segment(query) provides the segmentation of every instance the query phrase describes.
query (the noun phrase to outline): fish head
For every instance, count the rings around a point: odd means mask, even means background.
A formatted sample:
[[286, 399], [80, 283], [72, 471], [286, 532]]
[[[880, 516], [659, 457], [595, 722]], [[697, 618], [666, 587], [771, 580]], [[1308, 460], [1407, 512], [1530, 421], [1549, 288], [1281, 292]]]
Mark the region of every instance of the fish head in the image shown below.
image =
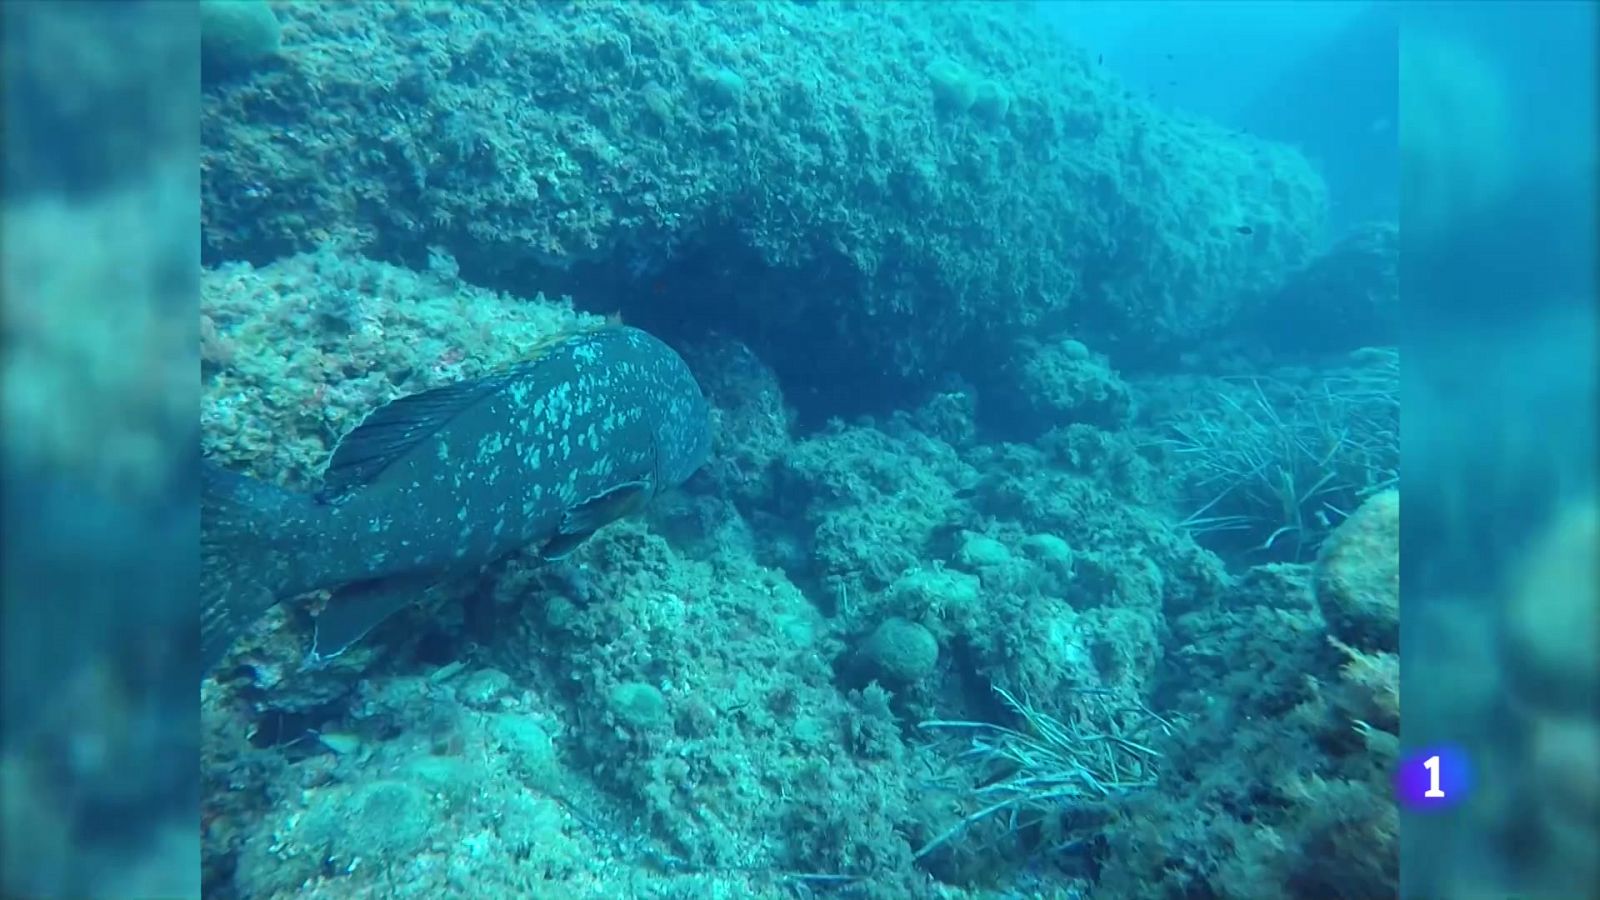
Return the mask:
[[665, 404], [657, 421], [656, 440], [658, 490], [684, 482], [706, 462], [712, 449], [712, 434], [709, 405], [685, 365], [682, 376], [686, 380], [681, 389], [670, 394], [672, 399]]

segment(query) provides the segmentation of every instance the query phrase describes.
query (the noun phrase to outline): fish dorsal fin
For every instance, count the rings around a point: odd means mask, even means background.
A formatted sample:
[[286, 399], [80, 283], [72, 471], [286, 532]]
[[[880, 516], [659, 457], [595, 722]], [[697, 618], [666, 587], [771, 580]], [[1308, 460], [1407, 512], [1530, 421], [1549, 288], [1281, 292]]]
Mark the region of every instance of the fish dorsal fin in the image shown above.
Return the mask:
[[623, 330], [624, 326], [609, 320], [599, 322], [587, 322], [570, 325], [537, 340], [524, 351], [529, 361], [534, 361], [546, 354], [551, 348], [577, 340], [591, 337], [608, 332]]
[[499, 390], [537, 364], [554, 348], [575, 339], [621, 327], [602, 324], [578, 326], [555, 332], [528, 347], [525, 360], [510, 369], [476, 379], [443, 386], [399, 398], [373, 411], [366, 419], [339, 442], [327, 467], [320, 496], [324, 501], [333, 502], [377, 478], [390, 464], [440, 429], [462, 411]]
[[436, 433], [464, 410], [498, 391], [517, 373], [513, 371], [452, 384], [399, 398], [375, 410], [358, 426], [342, 438], [335, 450], [325, 472], [321, 494], [323, 500], [335, 500], [376, 479], [387, 467], [422, 441]]

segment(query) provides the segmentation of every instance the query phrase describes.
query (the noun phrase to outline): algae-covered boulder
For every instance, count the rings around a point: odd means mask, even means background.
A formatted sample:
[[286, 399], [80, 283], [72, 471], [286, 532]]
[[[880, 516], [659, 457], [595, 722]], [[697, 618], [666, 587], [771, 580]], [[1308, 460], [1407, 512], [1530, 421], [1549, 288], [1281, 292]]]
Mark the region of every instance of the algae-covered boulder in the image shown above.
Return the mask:
[[1351, 351], [1367, 347], [1392, 347], [1400, 344], [1399, 229], [1393, 222], [1374, 222], [1353, 229], [1329, 249], [1290, 275], [1277, 295], [1261, 309], [1254, 325], [1273, 346], [1319, 353]]
[[1324, 541], [1315, 567], [1314, 584], [1315, 594], [1331, 635], [1348, 646], [1364, 651], [1398, 652], [1399, 635], [1399, 493], [1391, 490], [1371, 497]]
[[304, 808], [284, 814], [275, 829], [258, 831], [240, 852], [235, 881], [248, 896], [290, 896], [309, 879], [327, 871], [346, 872], [361, 864], [379, 870], [403, 863], [407, 857], [421, 849], [429, 836], [436, 812], [426, 792], [413, 783], [391, 780], [375, 780], [349, 788], [335, 788], [306, 793]]
[[1321, 175], [1297, 150], [1167, 110], [1132, 95], [1089, 55], [1065, 42], [1045, 18], [1003, 3], [808, 4], [591, 2], [470, 4], [286, 3], [271, 7], [293, 39], [293, 62], [208, 84], [202, 98], [202, 260], [268, 262], [339, 238], [377, 259], [425, 260], [434, 247], [454, 256], [466, 281], [520, 294], [560, 280], [588, 310], [677, 323], [687, 332], [722, 331], [746, 342], [785, 379], [815, 373], [814, 345], [827, 343], [833, 379], [852, 383], [828, 397], [865, 402], [936, 383], [953, 368], [971, 380], [995, 369], [1017, 335], [1080, 322], [1090, 343], [1130, 354], [1191, 343], [1230, 327], [1322, 244], [1326, 201]]
[[885, 621], [869, 636], [862, 648], [863, 657], [876, 673], [887, 681], [898, 684], [912, 684], [933, 673], [937, 666], [939, 651], [937, 640], [928, 629], [917, 623], [897, 617]]
[[646, 731], [662, 728], [670, 722], [670, 711], [665, 698], [661, 691], [651, 685], [641, 682], [626, 682], [615, 686], [608, 693], [608, 707], [619, 722], [630, 728]]
[[265, 0], [198, 0], [202, 60], [205, 72], [211, 76], [239, 74], [261, 64], [278, 53], [280, 45], [280, 26], [272, 9]]
[[1029, 535], [1022, 545], [1030, 557], [1059, 574], [1070, 574], [1073, 566], [1074, 554], [1069, 544], [1057, 535], [1045, 533]]
[[1003, 542], [981, 534], [968, 534], [964, 538], [957, 552], [957, 561], [963, 566], [976, 571], [1008, 565], [1014, 559], [1009, 549]]
[[1031, 439], [1061, 425], [1081, 423], [1112, 431], [1126, 425], [1134, 409], [1130, 389], [1104, 355], [1092, 352], [1083, 342], [1069, 338], [1040, 341], [1030, 339], [1018, 342], [999, 391], [991, 392], [995, 415], [1008, 433]]
[[958, 63], [946, 58], [941, 58], [928, 66], [927, 73], [936, 100], [941, 106], [957, 112], [964, 112], [972, 107], [977, 97], [978, 84], [969, 72]]

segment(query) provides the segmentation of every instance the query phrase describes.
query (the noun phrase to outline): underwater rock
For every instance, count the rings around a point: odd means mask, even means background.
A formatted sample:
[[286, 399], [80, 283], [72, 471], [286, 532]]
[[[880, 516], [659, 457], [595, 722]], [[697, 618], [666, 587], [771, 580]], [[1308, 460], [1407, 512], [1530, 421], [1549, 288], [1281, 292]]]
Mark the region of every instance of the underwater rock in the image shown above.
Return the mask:
[[960, 564], [972, 569], [994, 568], [1004, 566], [1012, 561], [1011, 553], [1004, 543], [984, 535], [968, 534], [963, 541], [957, 553], [957, 559]]
[[[873, 4], [732, 5], [711, 16], [669, 15], [653, 4], [457, 4], [424, 13], [409, 4], [280, 3], [271, 7], [293, 39], [294, 63], [207, 86], [203, 99], [203, 261], [270, 260], [346, 235], [390, 258], [425, 259], [433, 247], [455, 257], [463, 278], [481, 284], [570, 275], [601, 301], [705, 331], [732, 323], [785, 378], [804, 376], [814, 359], [804, 348], [825, 336], [856, 383], [836, 396], [874, 398], [881, 389], [930, 386], [944, 367], [972, 364], [976, 376], [1004, 343], [1066, 313], [1102, 324], [1124, 350], [1195, 341], [1232, 322], [1248, 299], [1263, 296], [1316, 249], [1327, 207], [1322, 177], [1299, 151], [1138, 101], [1041, 20], [993, 3], [897, 4], [893, 20]], [[677, 290], [673, 280], [691, 259], [717, 259], [695, 290]], [[726, 212], [736, 212], [739, 228], [706, 228]], [[617, 92], [618, 77], [638, 80], [638, 91]], [[1243, 219], [1255, 228], [1247, 238], [1232, 230]]]
[[485, 710], [493, 709], [498, 706], [498, 702], [512, 687], [510, 675], [496, 669], [489, 668], [476, 671], [464, 678], [456, 687], [456, 695], [462, 704], [476, 709]]
[[508, 758], [508, 768], [525, 783], [533, 787], [547, 789], [558, 782], [560, 773], [551, 736], [537, 721], [527, 715], [504, 713], [492, 716], [487, 725], [488, 732], [494, 742]]
[[1391, 490], [1371, 497], [1324, 541], [1314, 571], [1314, 587], [1316, 599], [1333, 637], [1357, 650], [1395, 652], [1399, 650], [1399, 492]]
[[869, 636], [862, 648], [862, 655], [865, 661], [887, 681], [896, 684], [912, 684], [933, 673], [937, 666], [939, 655], [938, 642], [931, 632], [920, 624], [896, 617], [885, 621]]
[[951, 568], [919, 568], [907, 573], [893, 583], [889, 592], [899, 610], [908, 613], [970, 612], [978, 605], [983, 587], [977, 576]]
[[280, 25], [270, 5], [264, 0], [200, 0], [198, 7], [201, 56], [207, 75], [231, 75], [241, 73], [261, 64], [278, 53], [280, 42]]
[[947, 58], [942, 58], [929, 65], [926, 71], [936, 100], [941, 106], [956, 112], [964, 112], [972, 107], [978, 96], [978, 85], [968, 71], [958, 63]]
[[1261, 340], [1279, 349], [1318, 353], [1343, 352], [1361, 348], [1394, 346], [1400, 343], [1399, 243], [1397, 224], [1379, 222], [1358, 226], [1326, 252], [1289, 276], [1283, 287], [1260, 309], [1253, 327], [1263, 332]]
[[650, 685], [642, 682], [625, 682], [612, 688], [608, 696], [608, 707], [621, 723], [630, 728], [646, 731], [657, 729], [669, 724], [670, 714], [666, 700], [661, 691]]
[[1028, 536], [1023, 543], [1024, 549], [1034, 558], [1059, 574], [1071, 574], [1074, 556], [1071, 547], [1063, 539], [1053, 534], [1041, 533]]
[[1078, 339], [1039, 341], [1030, 339], [1018, 342], [1011, 362], [1002, 370], [1001, 381], [984, 394], [992, 401], [994, 418], [1007, 432], [1023, 439], [1033, 439], [1054, 428], [1070, 423], [1081, 423], [1112, 431], [1126, 425], [1134, 409], [1129, 386], [1110, 365], [1106, 357], [1094, 353]]
[[327, 871], [348, 872], [362, 865], [379, 870], [403, 862], [405, 857], [421, 849], [434, 826], [435, 810], [425, 791], [412, 783], [381, 779], [347, 789], [336, 788], [309, 793], [306, 808], [286, 813], [275, 830], [256, 832], [240, 853], [236, 879], [243, 897], [273, 897], [293, 894], [303, 883]]

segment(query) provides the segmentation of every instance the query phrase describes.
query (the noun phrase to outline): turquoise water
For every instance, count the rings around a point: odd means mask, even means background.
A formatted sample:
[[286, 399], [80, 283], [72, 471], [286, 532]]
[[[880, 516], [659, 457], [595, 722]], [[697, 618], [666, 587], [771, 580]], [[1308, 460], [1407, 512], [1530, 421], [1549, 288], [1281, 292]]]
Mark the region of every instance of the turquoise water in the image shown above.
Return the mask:
[[[982, 896], [1021, 892], [1142, 897], [1165, 891], [1339, 890], [1374, 897], [1394, 888], [1396, 823], [1383, 776], [1397, 729], [1393, 512], [1376, 515], [1339, 576], [1311, 565], [1340, 523], [1398, 482], [1397, 241], [1392, 219], [1339, 224], [1339, 200], [1381, 210], [1384, 197], [1337, 195], [1309, 148], [1148, 95], [1073, 33], [1072, 11], [985, 5], [280, 6], [276, 54], [209, 68], [204, 100], [203, 445], [212, 460], [294, 489], [312, 491], [337, 440], [377, 405], [517, 363], [539, 337], [616, 318], [662, 337], [686, 359], [713, 408], [713, 455], [694, 477], [550, 564], [523, 553], [480, 572], [440, 572], [443, 595], [403, 610], [329, 664], [302, 666], [318, 603], [281, 603], [207, 682], [207, 884], [221, 896], [795, 895]], [[1388, 590], [1387, 606], [1345, 610], [1348, 580]], [[1380, 122], [1360, 121], [1367, 141], [1393, 144]], [[561, 475], [554, 459], [516, 478]]]
[[[314, 3], [210, 0], [97, 15], [7, 8], [8, 103], [23, 114], [7, 163], [6, 587], [5, 886], [21, 896], [393, 897], [1368, 898], [1453, 895], [1489, 883], [1570, 893], [1587, 873], [1573, 849], [1592, 833], [1593, 656], [1592, 507], [1592, 347], [1583, 342], [1592, 228], [1572, 179], [1593, 175], [1592, 135], [1561, 117], [1586, 105], [1576, 4], [1512, 27], [1484, 7], [1198, 3]], [[1475, 772], [1447, 814], [1403, 816], [1391, 794], [1396, 767], [1439, 745]], [[595, 350], [627, 328], [663, 342], [649, 358]], [[1575, 87], [1559, 99], [1519, 74], [1532, 59]], [[195, 619], [221, 661], [205, 661], [195, 717]], [[1560, 803], [1534, 804], [1530, 783], [1570, 783]], [[1400, 527], [1401, 446], [1411, 507]], [[1401, 650], [1411, 706], [1400, 729]]]

